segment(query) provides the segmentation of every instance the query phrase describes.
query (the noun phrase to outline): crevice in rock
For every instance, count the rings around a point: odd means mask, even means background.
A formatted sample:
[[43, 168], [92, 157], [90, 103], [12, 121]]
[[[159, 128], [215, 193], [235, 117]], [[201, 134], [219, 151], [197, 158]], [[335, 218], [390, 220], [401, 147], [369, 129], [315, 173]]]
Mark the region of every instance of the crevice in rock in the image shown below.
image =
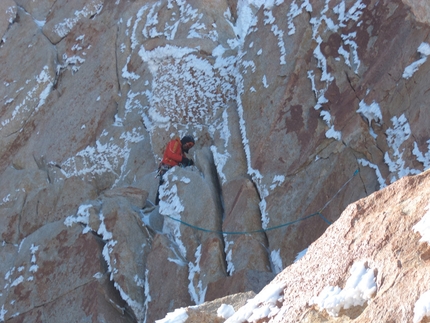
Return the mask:
[[[223, 197], [222, 186], [215, 163], [213, 153], [210, 149], [209, 149], [211, 160], [209, 164], [210, 166], [210, 171], [212, 174], [214, 188], [218, 199], [215, 203], [218, 204], [220, 212], [220, 231], [223, 231], [223, 224], [225, 217], [225, 206]], [[226, 250], [226, 242], [224, 234], [220, 234], [222, 243], [222, 253], [221, 257], [223, 261], [225, 268], [229, 267], [228, 266]], [[228, 271], [226, 276], [229, 276]]]
[[[367, 197], [370, 194], [367, 191], [366, 186], [363, 179], [361, 175], [361, 172], [359, 170], [358, 174], [358, 175], [363, 186], [363, 189]], [[360, 165], [358, 161], [358, 159], [354, 152], [353, 153], [356, 159], [357, 167], [358, 171], [360, 168]]]
[[354, 93], [356, 97], [360, 102], [361, 100], [361, 99], [358, 95], [356, 91], [356, 90], [352, 84], [352, 82], [347, 72], [346, 71], [344, 72], [349, 85]]
[[122, 91], [120, 79], [120, 75], [118, 74], [119, 68], [119, 66], [118, 61], [119, 61], [118, 54], [118, 44], [120, 29], [118, 25], [117, 26], [117, 30], [115, 42], [115, 60], [116, 70], [115, 68], [116, 77], [118, 85], [118, 92], [121, 93], [122, 93]]

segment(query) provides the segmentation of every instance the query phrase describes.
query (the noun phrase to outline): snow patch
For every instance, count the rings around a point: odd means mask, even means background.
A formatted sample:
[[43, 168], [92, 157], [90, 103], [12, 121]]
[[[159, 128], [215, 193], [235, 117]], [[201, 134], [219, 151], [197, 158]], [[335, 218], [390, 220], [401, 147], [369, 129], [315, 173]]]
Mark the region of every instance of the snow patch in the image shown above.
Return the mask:
[[417, 323], [421, 322], [424, 317], [430, 317], [430, 290], [422, 294], [415, 304], [414, 309], [414, 314], [413, 323]]
[[430, 54], [430, 44], [424, 42], [418, 47], [417, 51], [421, 54], [421, 58], [408, 66], [405, 69], [402, 76], [403, 78], [408, 79], [412, 77], [414, 73], [418, 70], [420, 66], [424, 64], [427, 60], [427, 58]]
[[392, 151], [391, 155], [387, 150], [384, 156], [384, 161], [388, 166], [391, 173], [392, 173], [391, 182], [392, 183], [397, 180], [404, 176], [411, 175], [415, 175], [420, 173], [420, 171], [415, 169], [410, 169], [409, 167], [405, 167], [405, 160], [403, 159], [403, 155], [404, 149], [400, 150], [401, 145], [410, 137], [411, 133], [410, 126], [404, 114], [403, 114], [398, 118], [394, 116], [391, 120], [393, 124], [393, 128], [389, 128], [386, 130], [387, 138], [387, 142]]
[[414, 148], [412, 152], [417, 158], [417, 161], [421, 162], [423, 164], [424, 168], [424, 170], [426, 170], [430, 168], [430, 140], [427, 141], [428, 147], [428, 151], [424, 154], [419, 150], [418, 145], [415, 141], [414, 144]]
[[272, 250], [271, 254], [270, 255], [271, 261], [273, 268], [273, 272], [276, 274], [280, 273], [283, 270], [282, 259], [280, 255], [280, 249], [276, 250]]
[[376, 291], [376, 285], [375, 281], [374, 270], [366, 267], [365, 262], [361, 261], [353, 264], [350, 270], [350, 275], [343, 290], [337, 286], [328, 286], [323, 289], [319, 296], [311, 299], [309, 303], [310, 305], [317, 304], [320, 310], [321, 311], [325, 309], [331, 316], [338, 316], [339, 312], [342, 308], [347, 309], [356, 306], [362, 306], [369, 300], [370, 300]]
[[217, 316], [223, 318], [223, 319], [227, 319], [232, 316], [235, 312], [235, 311], [232, 305], [228, 304], [221, 304], [217, 311]]
[[101, 1], [98, 3], [93, 1], [92, 4], [85, 5], [82, 10], [77, 10], [73, 13], [73, 17], [64, 19], [62, 22], [58, 23], [54, 26], [53, 31], [56, 32], [59, 37], [64, 38], [77, 23], [83, 18], [87, 18], [96, 15], [100, 13], [103, 7], [103, 2]]
[[284, 286], [279, 284], [269, 284], [258, 294], [252, 299], [248, 301], [246, 305], [242, 307], [235, 313], [224, 322], [227, 323], [236, 323], [248, 321], [249, 322], [255, 322], [263, 318], [271, 317], [277, 314], [279, 311], [277, 304], [283, 300], [283, 295]]
[[176, 309], [172, 312], [168, 313], [167, 314], [165, 318], [160, 320], [156, 320], [155, 323], [185, 323], [188, 318], [188, 315], [185, 308], [178, 308], [180, 309]]
[[424, 209], [427, 211], [420, 221], [416, 224], [414, 225], [413, 229], [415, 232], [419, 232], [421, 236], [420, 242], [426, 242], [430, 245], [430, 204]]
[[367, 160], [363, 159], [358, 159], [358, 163], [363, 166], [368, 166], [373, 169], [374, 169], [380, 186], [379, 188], [381, 189], [385, 187], [386, 187], [385, 179], [383, 178], [378, 166], [375, 164], [374, 164]]
[[379, 104], [374, 101], [369, 105], [367, 105], [362, 99], [359, 104], [359, 108], [356, 112], [363, 115], [368, 121], [369, 125], [370, 128], [371, 126], [371, 122], [374, 121], [377, 123], [382, 123], [382, 115]]
[[195, 263], [189, 262], [188, 266], [189, 268], [189, 273], [188, 277], [189, 281], [188, 290], [190, 294], [191, 298], [194, 302], [194, 303], [198, 305], [203, 303], [205, 298], [207, 287], [203, 288], [201, 279], [198, 282], [196, 287], [195, 284], [195, 280], [200, 274], [201, 246], [200, 244], [196, 249], [195, 256]]
[[294, 263], [297, 262], [306, 255], [308, 248], [305, 249], [301, 251], [297, 254], [295, 259], [294, 262]]

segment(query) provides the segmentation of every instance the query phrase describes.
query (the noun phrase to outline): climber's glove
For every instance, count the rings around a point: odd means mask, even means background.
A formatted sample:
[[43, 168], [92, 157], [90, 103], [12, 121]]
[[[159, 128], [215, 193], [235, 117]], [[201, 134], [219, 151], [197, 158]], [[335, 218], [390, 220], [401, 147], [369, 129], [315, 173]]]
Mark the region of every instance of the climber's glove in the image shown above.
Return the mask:
[[185, 167], [194, 165], [194, 164], [193, 160], [185, 157], [184, 158], [183, 156], [182, 161], [181, 163], [183, 167]]

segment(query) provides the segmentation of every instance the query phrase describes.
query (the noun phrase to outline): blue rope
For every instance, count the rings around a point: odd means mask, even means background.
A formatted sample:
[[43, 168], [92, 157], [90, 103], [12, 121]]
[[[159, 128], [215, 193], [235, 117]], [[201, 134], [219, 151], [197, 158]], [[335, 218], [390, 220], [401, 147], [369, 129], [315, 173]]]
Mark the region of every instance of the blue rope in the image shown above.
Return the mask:
[[226, 235], [241, 235], [257, 233], [261, 233], [277, 229], [291, 225], [308, 219], [318, 214], [328, 225], [332, 224], [328, 219], [323, 216], [321, 212], [325, 209], [348, 183], [360, 172], [358, 168], [354, 173], [352, 177], [346, 182], [324, 206], [324, 207], [317, 212], [303, 217], [299, 219], [282, 224], [272, 227], [268, 228], [249, 231], [224, 231], [205, 229], [188, 223], [181, 220], [168, 215], [163, 215], [184, 225], [197, 230], [210, 233], [214, 233]]

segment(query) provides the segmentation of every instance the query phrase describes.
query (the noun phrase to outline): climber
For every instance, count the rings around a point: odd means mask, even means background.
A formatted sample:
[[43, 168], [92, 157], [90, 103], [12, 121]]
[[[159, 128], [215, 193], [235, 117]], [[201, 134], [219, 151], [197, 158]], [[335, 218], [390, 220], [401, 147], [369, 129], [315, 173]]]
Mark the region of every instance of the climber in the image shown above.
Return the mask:
[[[178, 166], [185, 167], [195, 165], [192, 159], [186, 157], [185, 153], [188, 153], [190, 149], [194, 146], [195, 142], [193, 135], [185, 135], [182, 139], [176, 138], [172, 140], [168, 143], [164, 153], [163, 158], [159, 166], [157, 175], [159, 178], [159, 187], [164, 183], [163, 176], [171, 167]], [[155, 203], [156, 206], [159, 202], [159, 189], [158, 187]]]

